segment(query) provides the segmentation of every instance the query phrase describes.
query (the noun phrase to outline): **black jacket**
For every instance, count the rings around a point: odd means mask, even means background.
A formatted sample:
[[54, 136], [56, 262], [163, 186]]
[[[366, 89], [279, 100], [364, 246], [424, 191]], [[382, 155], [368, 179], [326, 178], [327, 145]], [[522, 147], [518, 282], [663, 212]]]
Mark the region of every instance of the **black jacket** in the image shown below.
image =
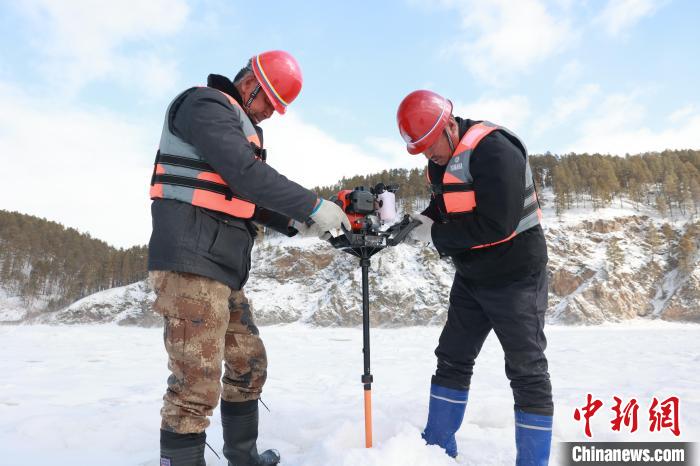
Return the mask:
[[[187, 91], [172, 105], [168, 120], [171, 131], [186, 142], [193, 145], [236, 194], [257, 204], [253, 220], [290, 236], [296, 231], [287, 227], [290, 218], [303, 221], [309, 217], [317, 198], [315, 194], [283, 176], [269, 165], [256, 159], [252, 149], [240, 126], [240, 121], [227, 100], [216, 88], [226, 93], [242, 104], [242, 99], [231, 82], [223, 76], [209, 75], [208, 87], [194, 88]], [[255, 229], [250, 222], [174, 200], [156, 199], [151, 206], [153, 229], [149, 245], [149, 270], [166, 270], [191, 273], [208, 277], [226, 284], [234, 289], [240, 289], [247, 279]], [[262, 130], [256, 126], [256, 130], [262, 142]]]
[[[472, 175], [477, 206], [474, 211], [446, 220], [442, 218], [438, 206], [443, 204], [442, 195], [434, 196], [424, 214], [435, 221], [432, 230], [433, 243], [441, 255], [451, 256], [458, 271], [464, 278], [474, 282], [493, 283], [508, 281], [540, 270], [547, 263], [547, 250], [542, 227], [538, 225], [515, 236], [512, 240], [494, 246], [472, 250], [473, 246], [500, 241], [512, 233], [520, 220], [523, 208], [525, 161], [523, 150], [503, 132], [495, 131], [484, 138], [473, 152], [470, 161], [470, 171]], [[430, 161], [428, 167], [432, 180], [441, 180], [446, 169]], [[457, 118], [460, 139], [476, 121]]]

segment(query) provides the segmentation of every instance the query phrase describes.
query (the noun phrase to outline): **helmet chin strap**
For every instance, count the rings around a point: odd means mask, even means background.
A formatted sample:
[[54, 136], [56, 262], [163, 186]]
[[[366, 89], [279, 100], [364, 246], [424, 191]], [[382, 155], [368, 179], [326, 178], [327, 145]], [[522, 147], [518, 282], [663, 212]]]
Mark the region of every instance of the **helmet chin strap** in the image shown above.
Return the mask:
[[246, 109], [250, 109], [250, 107], [252, 103], [258, 94], [260, 92], [261, 88], [260, 84], [257, 84], [255, 88], [251, 93], [248, 99], [245, 104]]
[[451, 155], [454, 154], [455, 148], [454, 144], [448, 131], [447, 130], [446, 126], [444, 130], [443, 130], [446, 137], [451, 151]]

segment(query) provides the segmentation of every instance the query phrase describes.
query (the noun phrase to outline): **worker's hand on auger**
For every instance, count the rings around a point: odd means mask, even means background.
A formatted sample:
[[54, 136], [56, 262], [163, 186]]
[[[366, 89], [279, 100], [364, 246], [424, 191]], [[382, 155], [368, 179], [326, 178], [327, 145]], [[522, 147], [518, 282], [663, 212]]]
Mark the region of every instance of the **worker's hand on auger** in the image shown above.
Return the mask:
[[408, 233], [407, 240], [422, 243], [432, 243], [432, 236], [431, 232], [434, 221], [425, 215], [415, 213], [417, 214], [410, 214], [411, 220], [416, 220], [420, 222], [420, 224], [414, 228]]
[[311, 227], [304, 222], [300, 222], [292, 219], [289, 224], [289, 228], [296, 230], [298, 235], [305, 237], [311, 236], [315, 233], [311, 231]]
[[319, 202], [311, 213], [310, 218], [313, 222], [309, 228], [309, 232], [315, 234], [321, 239], [325, 240], [329, 238], [334, 230], [341, 230], [341, 225], [344, 225], [347, 230], [351, 230], [351, 225], [347, 216], [343, 210], [333, 202], [325, 201], [319, 198]]

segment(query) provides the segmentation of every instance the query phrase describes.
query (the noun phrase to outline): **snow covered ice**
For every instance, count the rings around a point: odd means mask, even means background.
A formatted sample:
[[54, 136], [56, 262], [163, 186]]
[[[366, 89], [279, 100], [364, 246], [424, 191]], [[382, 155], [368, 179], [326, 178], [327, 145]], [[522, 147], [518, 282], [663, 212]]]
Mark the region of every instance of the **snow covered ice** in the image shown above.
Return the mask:
[[[0, 464], [9, 466], [49, 465], [158, 466], [159, 410], [168, 370], [160, 329], [126, 328], [114, 325], [90, 326], [32, 326], [0, 327], [0, 350], [3, 356], [0, 385]], [[426, 447], [419, 436], [427, 415], [429, 385], [435, 362], [433, 351], [441, 329], [435, 326], [372, 330], [374, 449], [364, 449], [362, 394], [362, 331], [357, 328], [316, 328], [294, 324], [261, 328], [270, 360], [269, 377], [262, 398], [272, 412], [261, 409], [260, 449], [278, 448], [285, 466], [357, 465], [455, 465], [438, 447]], [[554, 387], [555, 415], [552, 465], [557, 464], [557, 442], [585, 440], [582, 423], [573, 420], [573, 410], [584, 405], [587, 392], [606, 403], [592, 421], [593, 441], [700, 441], [700, 325], [633, 321], [628, 323], [593, 327], [548, 326], [550, 371]], [[495, 336], [491, 333], [476, 364], [465, 421], [457, 435], [461, 465], [514, 465], [512, 397], [503, 368], [503, 354]], [[646, 409], [653, 396], [666, 398], [671, 395], [680, 396], [681, 438], [675, 438], [669, 431], [648, 433]], [[610, 431], [612, 396], [639, 400], [639, 430], [633, 433]], [[219, 415], [215, 412], [207, 440], [219, 453], [222, 445]], [[225, 465], [226, 461], [207, 451], [207, 465]]]

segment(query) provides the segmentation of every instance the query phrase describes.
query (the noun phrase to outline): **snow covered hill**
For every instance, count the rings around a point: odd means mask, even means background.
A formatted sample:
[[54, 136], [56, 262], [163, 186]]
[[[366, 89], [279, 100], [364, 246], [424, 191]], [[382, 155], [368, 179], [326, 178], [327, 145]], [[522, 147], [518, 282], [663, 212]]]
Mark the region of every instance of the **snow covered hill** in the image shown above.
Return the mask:
[[146, 280], [129, 285], [106, 290], [81, 299], [62, 311], [51, 313], [41, 316], [40, 320], [49, 323], [75, 324], [84, 323], [105, 323], [114, 322], [120, 325], [154, 326], [162, 324], [162, 318], [149, 310], [155, 296]]
[[[589, 207], [568, 210], [559, 218], [551, 208], [544, 208], [544, 226], [549, 247], [550, 303], [548, 318], [550, 323], [589, 324], [621, 321], [638, 317], [700, 322], [700, 255], [691, 259], [690, 271], [679, 268], [679, 242], [682, 235], [696, 219], [690, 216], [671, 218], [660, 217], [654, 210], [641, 210], [626, 202], [621, 205], [617, 203], [609, 208], [594, 210]], [[361, 322], [361, 293], [360, 268], [356, 258], [335, 250], [326, 243], [312, 238], [277, 238], [258, 242], [254, 250], [252, 271], [245, 290], [253, 305], [258, 323], [265, 324], [303, 322], [319, 326], [354, 326]], [[451, 261], [440, 259], [433, 248], [404, 244], [381, 252], [373, 258], [370, 274], [372, 325], [395, 326], [441, 324], [446, 316], [448, 295], [454, 271]], [[157, 325], [160, 320], [148, 310], [154, 296], [145, 281], [89, 296], [58, 312], [24, 319], [16, 298], [0, 293], [0, 320], [60, 323], [94, 323], [115, 322], [126, 325]], [[653, 228], [660, 239], [655, 247], [649, 244], [648, 233]], [[612, 259], [610, 250], [614, 245], [619, 248], [618, 259]]]

